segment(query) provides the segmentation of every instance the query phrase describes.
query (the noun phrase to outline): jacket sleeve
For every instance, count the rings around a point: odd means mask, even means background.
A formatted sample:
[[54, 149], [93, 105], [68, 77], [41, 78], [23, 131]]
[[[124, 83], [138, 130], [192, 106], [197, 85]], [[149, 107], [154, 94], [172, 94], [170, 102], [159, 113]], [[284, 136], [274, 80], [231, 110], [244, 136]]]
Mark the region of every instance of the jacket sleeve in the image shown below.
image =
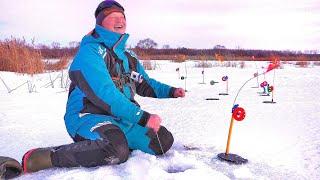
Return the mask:
[[111, 113], [117, 117], [121, 119], [125, 119], [130, 121], [134, 123], [138, 123], [141, 125], [145, 125], [150, 115], [148, 112], [142, 110], [128, 99], [117, 89], [112, 80], [105, 63], [103, 58], [94, 47], [87, 46], [81, 47], [70, 68], [69, 74], [70, 78], [92, 103], [104, 110]]
[[176, 88], [170, 86], [160, 82], [154, 79], [149, 77], [147, 73], [145, 72], [144, 68], [138, 60], [137, 61], [137, 66], [136, 68], [139, 74], [143, 75], [143, 79], [142, 83], [136, 83], [136, 92], [141, 96], [153, 97], [158, 98], [174, 98], [173, 94]]

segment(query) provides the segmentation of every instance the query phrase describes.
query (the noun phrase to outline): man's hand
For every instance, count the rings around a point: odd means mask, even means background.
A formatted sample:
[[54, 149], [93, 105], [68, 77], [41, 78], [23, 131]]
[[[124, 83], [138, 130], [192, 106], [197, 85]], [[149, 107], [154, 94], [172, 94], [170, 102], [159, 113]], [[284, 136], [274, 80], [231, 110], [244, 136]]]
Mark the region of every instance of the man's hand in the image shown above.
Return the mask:
[[155, 114], [151, 114], [147, 122], [146, 127], [150, 128], [154, 130], [154, 132], [158, 132], [159, 128], [160, 128], [160, 124], [162, 120], [161, 120], [160, 116], [159, 116]]
[[176, 88], [173, 94], [173, 95], [175, 98], [180, 97], [185, 97], [185, 90], [182, 88], [177, 88], [177, 90]]

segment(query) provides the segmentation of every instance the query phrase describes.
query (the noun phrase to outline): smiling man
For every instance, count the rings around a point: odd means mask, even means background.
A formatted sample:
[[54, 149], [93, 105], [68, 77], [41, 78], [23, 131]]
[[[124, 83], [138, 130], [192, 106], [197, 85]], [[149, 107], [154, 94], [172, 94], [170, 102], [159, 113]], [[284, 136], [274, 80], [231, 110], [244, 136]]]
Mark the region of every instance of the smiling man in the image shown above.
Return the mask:
[[55, 147], [39, 148], [28, 151], [23, 157], [22, 163], [24, 172], [33, 172], [52, 167], [75, 167], [79, 166], [90, 167], [123, 163], [128, 159], [131, 150], [140, 150], [146, 153], [157, 155], [165, 154], [171, 147], [174, 140], [172, 135], [165, 127], [161, 126], [161, 119], [159, 115], [149, 113], [141, 108], [134, 98], [136, 93], [142, 96], [157, 98], [170, 98], [185, 97], [185, 90], [181, 88], [175, 88], [159, 82], [149, 77], [135, 55], [126, 49], [125, 46], [129, 35], [125, 33], [126, 29], [126, 20], [123, 7], [115, 1], [111, 0], [107, 0], [100, 3], [95, 12], [96, 24], [94, 30], [83, 38], [79, 49], [70, 67], [69, 72], [71, 82], [65, 116], [65, 122], [68, 133], [74, 141], [74, 143]]
[[106, 1], [103, 1], [96, 10], [95, 12], [96, 20], [96, 24], [99, 25], [103, 26], [106, 29], [120, 34], [124, 34], [126, 30], [126, 21], [123, 7], [119, 4], [117, 2], [113, 2], [109, 1], [111, 3], [109, 4], [114, 3], [110, 8], [107, 8], [103, 9], [105, 5]]

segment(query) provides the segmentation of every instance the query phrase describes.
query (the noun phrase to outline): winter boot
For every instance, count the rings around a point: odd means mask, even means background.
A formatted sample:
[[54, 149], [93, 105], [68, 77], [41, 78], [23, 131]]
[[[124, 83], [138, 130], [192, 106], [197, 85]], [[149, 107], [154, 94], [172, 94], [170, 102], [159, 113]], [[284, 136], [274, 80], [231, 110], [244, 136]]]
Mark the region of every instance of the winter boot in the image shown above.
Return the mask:
[[8, 157], [0, 156], [0, 179], [10, 179], [19, 176], [22, 172], [22, 168], [19, 162], [12, 158]]
[[22, 159], [22, 166], [23, 170], [25, 173], [29, 173], [34, 172], [53, 167], [51, 159], [52, 148], [39, 148], [30, 150], [26, 153], [25, 153]]

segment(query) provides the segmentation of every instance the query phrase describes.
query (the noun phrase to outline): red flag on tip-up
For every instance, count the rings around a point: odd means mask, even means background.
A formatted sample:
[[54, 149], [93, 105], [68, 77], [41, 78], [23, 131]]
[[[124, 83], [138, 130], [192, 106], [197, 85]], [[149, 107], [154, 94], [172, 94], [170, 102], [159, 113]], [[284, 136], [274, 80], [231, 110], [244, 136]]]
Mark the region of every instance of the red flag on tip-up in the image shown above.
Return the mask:
[[278, 59], [275, 60], [271, 63], [269, 64], [267, 69], [266, 72], [266, 73], [274, 69], [279, 67], [280, 65], [280, 63]]

